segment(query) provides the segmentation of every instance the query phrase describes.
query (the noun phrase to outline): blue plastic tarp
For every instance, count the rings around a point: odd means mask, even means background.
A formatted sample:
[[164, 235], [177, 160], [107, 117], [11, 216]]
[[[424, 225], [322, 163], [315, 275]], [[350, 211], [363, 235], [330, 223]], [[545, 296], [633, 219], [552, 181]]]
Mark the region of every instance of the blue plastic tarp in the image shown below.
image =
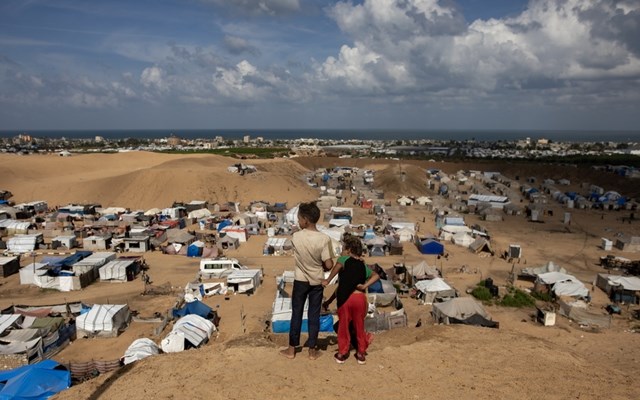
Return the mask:
[[423, 254], [436, 255], [440, 255], [444, 253], [444, 245], [434, 240], [425, 240], [420, 243], [418, 247], [420, 252]]
[[0, 391], [0, 400], [11, 399], [29, 400], [46, 399], [70, 387], [71, 383], [71, 373], [58, 363], [52, 360], [44, 360], [42, 362], [17, 368], [9, 371], [0, 372], [0, 384], [3, 385]]
[[206, 304], [197, 300], [192, 302], [186, 303], [184, 307], [180, 309], [173, 309], [172, 312], [173, 316], [176, 318], [182, 317], [189, 314], [195, 314], [201, 317], [206, 319], [213, 310]]
[[[333, 319], [332, 315], [320, 315], [320, 332], [334, 332], [333, 325]], [[275, 333], [288, 333], [290, 329], [290, 320], [280, 320], [272, 322], [272, 331]], [[301, 333], [308, 333], [308, 320], [303, 318], [301, 329]]]
[[230, 220], [224, 220], [219, 223], [218, 224], [216, 229], [219, 231], [220, 231], [224, 228], [233, 224], [234, 223]]

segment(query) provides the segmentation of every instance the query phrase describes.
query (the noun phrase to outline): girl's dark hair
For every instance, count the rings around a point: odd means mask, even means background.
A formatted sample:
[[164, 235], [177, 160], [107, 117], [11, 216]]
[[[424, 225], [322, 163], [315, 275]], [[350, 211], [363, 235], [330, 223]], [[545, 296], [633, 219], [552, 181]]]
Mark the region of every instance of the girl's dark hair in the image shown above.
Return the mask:
[[362, 242], [358, 237], [351, 235], [345, 235], [343, 240], [344, 248], [348, 250], [353, 254], [359, 256], [363, 254], [364, 250]]
[[298, 207], [298, 214], [303, 217], [308, 221], [312, 223], [317, 223], [320, 218], [320, 210], [315, 202], [309, 202], [307, 203], [301, 203]]

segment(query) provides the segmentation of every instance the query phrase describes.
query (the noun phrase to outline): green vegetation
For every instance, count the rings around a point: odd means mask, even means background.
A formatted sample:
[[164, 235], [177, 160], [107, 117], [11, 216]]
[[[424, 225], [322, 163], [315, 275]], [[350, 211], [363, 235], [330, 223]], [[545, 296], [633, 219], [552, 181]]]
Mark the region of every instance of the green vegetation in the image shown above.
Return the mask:
[[535, 304], [535, 300], [532, 296], [521, 290], [513, 287], [509, 287], [509, 293], [506, 294], [498, 304], [505, 307], [514, 307], [518, 308], [527, 307], [533, 307]]
[[484, 302], [488, 302], [492, 300], [494, 298], [493, 297], [491, 293], [487, 287], [485, 287], [485, 281], [483, 280], [478, 283], [471, 293], [475, 298]]
[[549, 293], [541, 293], [533, 291], [531, 294], [532, 297], [538, 300], [544, 301], [546, 302], [550, 302], [552, 301], [551, 294]]

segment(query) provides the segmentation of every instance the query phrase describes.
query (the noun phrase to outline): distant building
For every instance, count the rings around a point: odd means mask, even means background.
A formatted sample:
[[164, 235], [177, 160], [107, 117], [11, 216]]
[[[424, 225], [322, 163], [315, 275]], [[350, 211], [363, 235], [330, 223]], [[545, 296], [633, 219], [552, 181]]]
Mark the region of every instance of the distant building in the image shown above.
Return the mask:
[[182, 139], [172, 134], [167, 140], [167, 144], [171, 146], [180, 146]]
[[250, 135], [245, 135], [243, 138], [243, 143], [248, 144], [250, 141]]

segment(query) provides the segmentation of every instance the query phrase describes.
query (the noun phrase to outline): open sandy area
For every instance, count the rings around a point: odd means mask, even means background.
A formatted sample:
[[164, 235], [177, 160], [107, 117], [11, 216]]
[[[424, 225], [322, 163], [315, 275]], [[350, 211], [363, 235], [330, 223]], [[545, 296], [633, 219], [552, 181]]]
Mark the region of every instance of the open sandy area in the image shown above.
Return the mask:
[[[409, 297], [401, 298], [408, 317], [408, 327], [377, 333], [365, 366], [359, 366], [352, 357], [343, 365], [336, 364], [332, 357], [337, 348], [335, 335], [322, 335], [323, 356], [312, 362], [303, 351], [292, 361], [279, 356], [277, 349], [287, 344], [287, 336], [273, 334], [266, 330], [276, 289], [275, 276], [293, 268], [293, 258], [261, 255], [266, 236], [253, 236], [238, 249], [227, 253], [249, 266], [264, 269], [264, 282], [254, 295], [212, 296], [204, 300], [221, 315], [219, 334], [201, 349], [152, 357], [77, 385], [55, 397], [61, 399], [197, 399], [308, 398], [443, 399], [460, 398], [537, 399], [638, 399], [640, 394], [635, 377], [640, 361], [640, 322], [630, 315], [639, 306], [623, 307], [622, 315], [614, 315], [611, 329], [601, 330], [585, 329], [559, 315], [554, 327], [545, 327], [531, 320], [535, 309], [487, 308], [494, 320], [500, 321], [500, 330], [457, 325], [433, 325], [430, 308]], [[390, 202], [398, 195], [434, 195], [426, 190], [424, 168], [436, 167], [452, 173], [461, 169], [496, 170], [511, 178], [517, 175], [559, 179], [568, 175], [575, 184], [588, 181], [633, 197], [639, 192], [638, 183], [587, 169], [511, 164], [462, 164], [321, 158], [290, 160], [251, 160], [259, 172], [243, 176], [230, 173], [225, 169], [239, 160], [211, 155], [174, 155], [135, 152], [115, 154], [75, 155], [71, 157], [0, 155], [0, 188], [12, 191], [15, 202], [46, 200], [50, 206], [89, 202], [138, 209], [169, 207], [173, 201], [207, 200], [211, 202], [237, 201], [244, 207], [252, 200], [287, 202], [290, 206], [317, 198], [318, 192], [301, 178], [312, 168], [351, 165], [376, 170], [376, 185]], [[492, 277], [497, 285], [505, 285], [510, 270], [556, 262], [590, 287], [597, 273], [605, 271], [598, 265], [599, 257], [610, 253], [638, 260], [640, 254], [601, 250], [600, 237], [613, 238], [619, 232], [640, 236], [640, 225], [624, 223], [621, 218], [629, 212], [572, 210], [572, 225], [563, 225], [564, 208], [551, 202], [555, 212], [542, 223], [529, 223], [524, 216], [506, 216], [503, 222], [484, 222], [474, 215], [464, 215], [468, 224], [480, 223], [491, 233], [495, 252], [504, 251], [510, 243], [522, 245], [524, 257], [516, 266], [497, 256], [481, 257], [459, 246], [447, 244], [448, 259], [421, 255], [414, 246], [406, 242], [402, 256], [368, 257], [366, 261], [388, 268], [398, 261], [410, 266], [425, 259], [443, 270], [444, 278], [462, 294], [483, 278]], [[195, 278], [200, 260], [150, 251], [144, 255], [154, 284], [167, 284], [174, 289], [172, 295], [144, 296], [142, 280], [116, 284], [97, 282], [81, 291], [63, 293], [20, 285], [18, 275], [0, 279], [0, 308], [16, 304], [40, 305], [74, 301], [90, 303], [126, 303], [144, 317], [168, 311], [187, 282]], [[146, 336], [159, 343], [169, 329], [154, 337], [155, 324], [134, 321], [120, 337], [111, 339], [77, 339], [54, 358], [60, 362], [118, 359], [133, 340]], [[410, 206], [405, 209], [407, 221], [420, 222], [420, 233], [436, 233], [433, 214], [423, 207]], [[592, 292], [593, 308], [602, 312], [609, 299], [597, 287]], [[365, 210], [356, 208], [354, 223], [374, 223]], [[516, 281], [516, 286], [531, 287], [529, 282]]]

